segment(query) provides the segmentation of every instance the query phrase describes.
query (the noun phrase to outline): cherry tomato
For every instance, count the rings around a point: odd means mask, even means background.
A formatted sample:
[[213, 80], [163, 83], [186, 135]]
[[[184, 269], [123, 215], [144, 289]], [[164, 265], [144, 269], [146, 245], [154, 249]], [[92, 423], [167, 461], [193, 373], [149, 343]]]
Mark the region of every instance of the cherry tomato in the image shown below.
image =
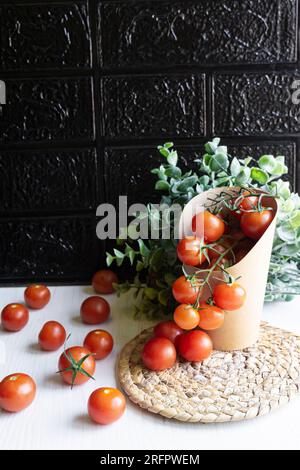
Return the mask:
[[238, 202], [238, 206], [241, 211], [247, 211], [256, 210], [258, 205], [258, 200], [260, 199], [256, 196], [250, 196], [251, 193], [249, 191], [245, 191], [244, 193], [243, 191], [243, 198], [239, 204]]
[[223, 236], [226, 226], [223, 220], [219, 217], [213, 214], [206, 210], [206, 211], [200, 213], [195, 215], [192, 220], [192, 229], [197, 238], [203, 239], [204, 237], [205, 242], [211, 243], [217, 241]]
[[229, 311], [236, 310], [242, 307], [246, 299], [246, 293], [244, 288], [240, 284], [236, 283], [228, 284], [222, 283], [217, 285], [214, 289], [213, 294], [213, 299], [215, 304], [221, 309]]
[[168, 339], [177, 347], [179, 338], [183, 333], [184, 331], [173, 321], [165, 321], [158, 323], [154, 328], [154, 335], [157, 337], [164, 337]]
[[197, 310], [190, 305], [186, 304], [181, 304], [175, 309], [174, 316], [174, 320], [178, 326], [184, 330], [191, 330], [198, 326], [199, 322], [199, 314]]
[[1, 321], [2, 325], [5, 330], [15, 332], [21, 330], [27, 323], [29, 319], [29, 314], [28, 310], [24, 305], [20, 304], [16, 304], [12, 303], [7, 305], [2, 311], [1, 316]]
[[110, 333], [104, 330], [93, 330], [87, 334], [84, 340], [84, 347], [90, 351], [94, 355], [94, 359], [97, 360], [103, 359], [109, 355], [113, 348], [113, 339]]
[[271, 223], [274, 217], [273, 211], [268, 210], [264, 210], [260, 212], [254, 212], [244, 213], [241, 218], [241, 227], [246, 236], [255, 240], [259, 240]]
[[25, 301], [28, 306], [33, 309], [40, 309], [47, 305], [50, 299], [51, 295], [50, 290], [44, 285], [38, 285], [35, 284], [28, 286], [25, 291], [24, 294]]
[[113, 388], [106, 387], [97, 389], [90, 395], [88, 402], [88, 413], [91, 419], [96, 423], [105, 425], [113, 422], [117, 420], [122, 416], [124, 412], [126, 407], [126, 403], [124, 395], [117, 389]]
[[47, 321], [43, 326], [39, 334], [38, 340], [40, 345], [43, 350], [50, 351], [54, 351], [60, 348], [64, 343], [66, 339], [66, 333], [65, 329], [59, 322], [55, 321]]
[[193, 266], [197, 266], [202, 264], [206, 260], [203, 250], [201, 250], [201, 239], [191, 236], [180, 240], [177, 246], [177, 255], [181, 262], [187, 265]]
[[[89, 380], [92, 376], [95, 370], [95, 360], [93, 356], [90, 351], [83, 347], [78, 346], [74, 346], [69, 348], [61, 354], [58, 364], [58, 369], [63, 380], [67, 383], [73, 385], [77, 385], [82, 384]], [[80, 364], [83, 358], [85, 358], [83, 362]]]
[[194, 330], [183, 334], [179, 341], [179, 350], [180, 354], [185, 360], [193, 362], [199, 362], [204, 360], [208, 358], [211, 354], [213, 349], [213, 345], [211, 340], [209, 336], [205, 332], [198, 330]]
[[173, 295], [176, 301], [180, 303], [193, 304], [196, 302], [198, 293], [197, 281], [193, 281], [188, 280], [185, 276], [180, 276], [173, 284], [172, 289]]
[[36, 385], [33, 379], [29, 375], [22, 373], [16, 373], [8, 376], [3, 379], [0, 383], [0, 408], [10, 412], [18, 412], [24, 409], [30, 405], [33, 401], [35, 397], [36, 391]]
[[199, 327], [207, 331], [214, 330], [219, 328], [224, 324], [225, 315], [223, 310], [213, 305], [206, 304], [205, 302], [201, 302], [200, 307], [198, 311], [200, 316]]
[[108, 303], [104, 298], [97, 296], [91, 296], [84, 300], [81, 306], [80, 312], [81, 316], [83, 322], [89, 324], [99, 324], [104, 322], [108, 319], [110, 312], [110, 307]]
[[111, 294], [115, 292], [115, 288], [113, 286], [114, 283], [118, 283], [119, 281], [117, 275], [111, 270], [107, 269], [103, 269], [95, 273], [92, 280], [92, 284], [94, 289], [97, 293], [105, 295], [106, 294]]
[[142, 353], [142, 359], [144, 364], [148, 369], [158, 371], [167, 369], [173, 367], [176, 361], [176, 350], [174, 345], [169, 339], [162, 337], [155, 337], [151, 339], [144, 345]]

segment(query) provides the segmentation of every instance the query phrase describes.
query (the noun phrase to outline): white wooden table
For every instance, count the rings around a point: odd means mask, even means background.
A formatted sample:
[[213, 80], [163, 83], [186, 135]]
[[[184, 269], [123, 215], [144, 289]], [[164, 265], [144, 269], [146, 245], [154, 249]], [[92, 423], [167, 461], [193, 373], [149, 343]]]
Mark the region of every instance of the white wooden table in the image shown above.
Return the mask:
[[[106, 296], [112, 307], [112, 318], [101, 326], [113, 334], [115, 345], [113, 353], [103, 361], [98, 361], [95, 374], [96, 382], [90, 381], [83, 385], [70, 390], [55, 373], [60, 352], [42, 352], [37, 345], [37, 335], [46, 320], [57, 320], [64, 324], [67, 331], [71, 333], [70, 345], [81, 344], [86, 334], [93, 328], [80, 322], [79, 310], [82, 300], [93, 293], [89, 287], [69, 286], [67, 287], [51, 287], [52, 297], [51, 302], [42, 310], [31, 312], [29, 324], [19, 333], [0, 332], [0, 378], [15, 372], [24, 372], [32, 375], [37, 384], [37, 395], [35, 401], [29, 408], [18, 414], [11, 414], [0, 410], [0, 449], [139, 449], [152, 450], [181, 449], [190, 450], [213, 449], [300, 449], [300, 398], [296, 397], [291, 403], [266, 416], [250, 421], [235, 423], [207, 425], [185, 424], [165, 419], [143, 411], [128, 400], [126, 412], [120, 420], [109, 426], [100, 426], [92, 423], [88, 417], [86, 409], [88, 397], [94, 389], [103, 386], [116, 386], [115, 363], [120, 348], [137, 333], [150, 324], [145, 321], [132, 319], [126, 302], [121, 302], [113, 296]], [[273, 324], [300, 334], [300, 298], [290, 303], [280, 303], [265, 306], [263, 318]], [[0, 288], [0, 308], [11, 302], [22, 302], [24, 288]]]

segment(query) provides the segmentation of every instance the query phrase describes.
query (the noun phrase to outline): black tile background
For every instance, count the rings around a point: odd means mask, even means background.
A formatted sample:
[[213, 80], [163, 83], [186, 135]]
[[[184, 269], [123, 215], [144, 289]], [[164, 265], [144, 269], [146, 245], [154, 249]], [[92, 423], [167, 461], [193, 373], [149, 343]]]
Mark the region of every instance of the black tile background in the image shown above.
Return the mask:
[[291, 104], [292, 82], [300, 77], [298, 0], [150, 0], [6, 1], [0, 1], [0, 76], [7, 84], [7, 102], [0, 116], [0, 283], [22, 283], [36, 279], [59, 283], [89, 281], [93, 271], [102, 264], [105, 247], [95, 236], [95, 209], [100, 202], [117, 202], [118, 194], [129, 194], [129, 203], [154, 201], [153, 186], [155, 178], [148, 172], [160, 161], [155, 146], [171, 138], [176, 143], [186, 167], [203, 151], [203, 143], [214, 135], [221, 136], [234, 155], [259, 157], [263, 153], [286, 155], [293, 187], [300, 189], [296, 166], [300, 159], [300, 106]]

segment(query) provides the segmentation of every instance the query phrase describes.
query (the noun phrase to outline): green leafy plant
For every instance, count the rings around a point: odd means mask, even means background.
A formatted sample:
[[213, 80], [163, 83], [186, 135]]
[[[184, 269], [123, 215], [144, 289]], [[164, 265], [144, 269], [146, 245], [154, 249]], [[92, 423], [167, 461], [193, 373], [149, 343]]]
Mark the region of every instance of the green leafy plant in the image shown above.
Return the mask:
[[[155, 190], [162, 192], [161, 203], [170, 206], [175, 203], [183, 206], [195, 196], [211, 188], [231, 186], [264, 190], [277, 197], [279, 205], [277, 227], [274, 242], [265, 300], [269, 301], [280, 300], [289, 300], [296, 294], [300, 294], [300, 272], [298, 264], [300, 260], [300, 195], [291, 192], [290, 184], [281, 178], [289, 172], [283, 156], [263, 155], [257, 161], [251, 157], [243, 159], [230, 156], [227, 147], [220, 145], [220, 138], [214, 138], [211, 142], [205, 143], [205, 154], [195, 161], [198, 170], [185, 172], [178, 166], [178, 155], [171, 141], [157, 148], [163, 159], [162, 164], [151, 172], [157, 176]], [[107, 253], [107, 266], [115, 262], [120, 266], [126, 261], [136, 268], [136, 276], [132, 281], [121, 284], [117, 287], [119, 295], [135, 287], [134, 295], [136, 299], [135, 308], [137, 313], [153, 316], [172, 313], [174, 306], [171, 289], [174, 279], [182, 274], [181, 263], [177, 261], [176, 250], [177, 241], [172, 237], [168, 240], [161, 239], [153, 240], [134, 240], [134, 226], [129, 226], [126, 232], [127, 239], [118, 239], [113, 254]], [[172, 221], [157, 211], [153, 205], [149, 204], [146, 213], [137, 215], [140, 221], [147, 217], [149, 222], [159, 218], [162, 225], [169, 224], [173, 233]]]

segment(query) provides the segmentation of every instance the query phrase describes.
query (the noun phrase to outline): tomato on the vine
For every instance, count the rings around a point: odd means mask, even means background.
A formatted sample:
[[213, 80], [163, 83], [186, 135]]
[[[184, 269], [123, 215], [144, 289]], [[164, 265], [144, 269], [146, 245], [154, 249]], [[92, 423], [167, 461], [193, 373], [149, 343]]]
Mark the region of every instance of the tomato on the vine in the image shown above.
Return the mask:
[[181, 262], [187, 265], [192, 266], [199, 266], [204, 262], [206, 258], [201, 246], [202, 241], [198, 238], [193, 236], [189, 236], [180, 240], [177, 246], [177, 255]]
[[220, 308], [224, 310], [231, 311], [236, 310], [242, 307], [246, 299], [246, 292], [244, 288], [238, 283], [234, 282], [235, 283], [227, 284], [223, 283], [219, 284], [214, 288], [213, 295], [213, 299], [215, 304]]
[[66, 339], [66, 333], [65, 329], [59, 322], [55, 321], [47, 321], [43, 326], [39, 334], [38, 340], [40, 345], [43, 350], [50, 351], [54, 351], [60, 348], [64, 343]]
[[117, 389], [108, 387], [105, 387], [94, 390], [89, 398], [88, 403], [88, 413], [91, 419], [95, 422], [104, 425], [109, 424], [117, 420], [122, 416], [124, 412], [126, 407], [126, 403], [124, 395]]
[[1, 323], [4, 329], [8, 331], [15, 332], [20, 331], [28, 322], [29, 318], [29, 314], [28, 310], [24, 305], [12, 303], [4, 307], [1, 313]]
[[93, 330], [87, 334], [84, 340], [84, 347], [90, 351], [94, 356], [95, 360], [103, 359], [109, 355], [113, 348], [113, 343], [114, 345], [113, 339], [110, 333], [104, 330]]
[[91, 296], [84, 300], [81, 306], [80, 313], [83, 322], [89, 324], [99, 324], [104, 322], [108, 319], [110, 312], [110, 307], [108, 302], [104, 298], [97, 296]]
[[224, 222], [220, 217], [213, 214], [206, 210], [206, 211], [197, 214], [193, 217], [192, 222], [192, 229], [195, 236], [201, 239], [205, 239], [205, 242], [210, 243], [214, 242], [218, 240], [223, 236], [226, 226]]
[[174, 345], [169, 339], [162, 337], [154, 337], [146, 342], [143, 348], [142, 353], [142, 359], [144, 364], [148, 369], [156, 371], [164, 370], [170, 368], [175, 364], [177, 355], [176, 350]]
[[191, 330], [197, 327], [199, 323], [199, 314], [197, 310], [191, 305], [185, 304], [181, 304], [175, 309], [173, 318], [175, 322], [178, 326], [184, 330]]
[[115, 292], [115, 289], [113, 285], [118, 283], [118, 277], [112, 270], [108, 269], [103, 269], [95, 273], [92, 279], [92, 284], [94, 289], [97, 293], [105, 295], [106, 294], [111, 294]]
[[178, 344], [178, 340], [180, 336], [184, 333], [183, 329], [178, 326], [174, 321], [165, 321], [158, 323], [154, 328], [154, 335], [157, 337], [164, 337], [170, 340], [175, 346], [175, 348]]
[[265, 210], [258, 212], [254, 212], [244, 213], [241, 218], [240, 224], [242, 229], [246, 236], [255, 240], [259, 240], [265, 232], [271, 223], [274, 217], [273, 211], [269, 210]]
[[198, 310], [200, 319], [199, 322], [199, 327], [207, 331], [214, 330], [219, 328], [223, 325], [225, 317], [224, 311], [218, 307], [214, 305], [210, 305], [204, 302], [201, 302]]
[[242, 211], [246, 211], [257, 210], [259, 198], [256, 196], [251, 196], [251, 193], [248, 191], [244, 191], [242, 194], [243, 198], [242, 198], [241, 202], [238, 203], [238, 208]]
[[0, 408], [10, 412], [18, 412], [29, 406], [33, 401], [35, 397], [36, 391], [36, 385], [33, 379], [29, 375], [22, 373], [16, 373], [8, 376], [3, 379], [0, 383]]
[[44, 285], [32, 284], [25, 289], [24, 295], [25, 301], [28, 306], [33, 309], [41, 309], [45, 306], [47, 305], [50, 300], [51, 294], [49, 288]]
[[213, 345], [211, 340], [209, 336], [205, 332], [198, 330], [194, 330], [183, 334], [179, 341], [179, 350], [180, 354], [185, 360], [195, 362], [199, 362], [204, 360], [208, 358], [211, 354], [213, 349]]
[[93, 376], [95, 369], [95, 360], [93, 356], [90, 351], [83, 347], [79, 346], [69, 348], [62, 353], [59, 359], [58, 366], [58, 371], [65, 382], [72, 385], [77, 385], [82, 384], [89, 380]]
[[193, 304], [195, 303], [197, 299], [199, 286], [197, 281], [188, 279], [184, 276], [181, 276], [173, 283], [172, 288], [172, 292], [175, 299], [178, 303]]

